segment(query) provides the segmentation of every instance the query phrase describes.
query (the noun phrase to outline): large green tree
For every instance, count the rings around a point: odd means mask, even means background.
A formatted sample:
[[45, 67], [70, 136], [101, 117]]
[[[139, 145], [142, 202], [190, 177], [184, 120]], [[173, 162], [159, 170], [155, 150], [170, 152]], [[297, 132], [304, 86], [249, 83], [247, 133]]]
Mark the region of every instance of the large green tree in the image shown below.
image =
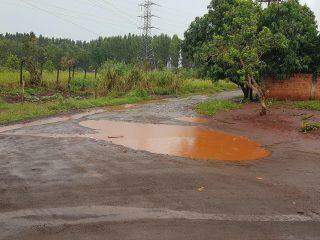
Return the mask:
[[241, 87], [246, 95], [248, 93], [248, 89], [256, 92], [260, 99], [262, 109], [260, 114], [266, 114], [267, 108], [265, 102], [265, 97], [264, 92], [259, 83], [260, 77], [265, 65], [261, 57], [270, 51], [274, 46], [285, 43], [285, 39], [282, 35], [274, 34], [266, 27], [259, 29], [258, 24], [262, 10], [258, 4], [250, 0], [216, 0], [211, 2], [209, 9], [209, 13], [212, 19], [219, 19], [220, 23], [217, 24], [215, 32], [210, 39], [204, 42], [196, 54], [196, 60], [201, 63], [201, 67], [206, 74], [216, 79], [223, 78], [227, 78]]
[[195, 55], [201, 48], [204, 43], [209, 41], [210, 40], [212, 35], [215, 33], [214, 28], [213, 22], [209, 19], [209, 14], [205, 14], [204, 16], [200, 17], [198, 17], [193, 21], [184, 35], [184, 40], [182, 44], [183, 55], [184, 57], [183, 62], [184, 60], [184, 65], [192, 65], [189, 63], [195, 63]]
[[287, 44], [279, 46], [279, 48], [275, 48], [263, 56], [263, 59], [266, 63], [265, 74], [286, 75], [290, 75], [299, 72], [307, 72], [309, 73], [315, 71], [319, 64], [317, 57], [319, 53], [318, 48], [318, 29], [314, 13], [305, 5], [300, 4], [299, 0], [290, 0], [277, 4], [271, 4], [270, 6], [263, 10], [259, 23], [259, 28], [267, 27], [275, 34], [281, 34], [285, 36], [287, 40]]
[[180, 57], [181, 51], [181, 41], [177, 35], [174, 35], [171, 40], [170, 49], [171, 63], [173, 67], [178, 68], [179, 64]]
[[153, 38], [151, 44], [154, 54], [154, 59], [156, 63], [156, 66], [162, 68], [166, 66], [170, 59], [170, 51], [171, 39], [168, 35], [162, 34]]
[[[299, 72], [312, 72], [318, 69], [320, 64], [319, 41], [317, 26], [314, 15], [308, 7], [300, 4], [298, 0], [289, 0], [282, 3], [272, 4], [263, 10], [254, 0], [212, 0], [208, 8], [208, 13], [192, 22], [189, 28], [185, 33], [185, 39], [183, 43], [183, 54], [200, 69], [203, 75], [215, 79], [228, 78], [239, 85], [243, 90], [245, 97], [249, 97], [252, 87], [246, 76], [251, 71], [251, 75], [255, 77], [257, 83], [261, 76], [266, 74], [287, 75]], [[250, 64], [244, 64], [251, 67], [242, 68], [239, 61], [242, 54], [242, 59], [255, 60]]]

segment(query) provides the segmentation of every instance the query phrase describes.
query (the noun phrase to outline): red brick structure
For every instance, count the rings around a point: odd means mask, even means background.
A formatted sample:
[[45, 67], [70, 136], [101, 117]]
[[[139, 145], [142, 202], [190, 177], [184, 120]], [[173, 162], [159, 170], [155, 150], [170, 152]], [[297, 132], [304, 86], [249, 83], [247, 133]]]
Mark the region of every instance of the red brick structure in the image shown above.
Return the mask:
[[320, 76], [316, 77], [312, 74], [296, 74], [291, 77], [284, 79], [278, 79], [274, 77], [267, 77], [264, 81], [264, 85], [268, 99], [269, 98], [281, 100], [316, 100], [314, 99], [320, 100]]

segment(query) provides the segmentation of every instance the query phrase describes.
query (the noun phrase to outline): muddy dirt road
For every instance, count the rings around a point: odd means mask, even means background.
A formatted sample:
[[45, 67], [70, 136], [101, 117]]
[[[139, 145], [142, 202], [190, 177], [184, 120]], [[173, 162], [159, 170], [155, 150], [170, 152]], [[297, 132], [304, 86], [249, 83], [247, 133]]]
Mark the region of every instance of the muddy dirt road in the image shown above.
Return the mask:
[[[132, 240], [175, 239], [278, 240], [320, 240], [320, 143], [319, 139], [267, 129], [258, 125], [251, 126], [249, 121], [237, 120], [222, 114], [209, 121], [185, 121], [186, 117], [197, 117], [192, 106], [210, 97], [196, 96], [188, 98], [169, 100], [119, 108], [112, 111], [100, 110], [83, 114], [0, 128], [0, 239], [20, 239], [45, 240], [49, 239]], [[238, 162], [217, 160], [206, 161], [136, 150], [111, 142], [123, 136], [108, 136], [110, 142], [95, 137], [96, 129], [86, 127], [83, 123], [90, 121], [111, 121], [135, 123], [175, 125], [189, 127], [203, 126], [237, 136], [244, 136], [260, 144], [269, 154], [262, 159]], [[236, 91], [218, 94], [209, 98], [230, 98], [240, 94]]]

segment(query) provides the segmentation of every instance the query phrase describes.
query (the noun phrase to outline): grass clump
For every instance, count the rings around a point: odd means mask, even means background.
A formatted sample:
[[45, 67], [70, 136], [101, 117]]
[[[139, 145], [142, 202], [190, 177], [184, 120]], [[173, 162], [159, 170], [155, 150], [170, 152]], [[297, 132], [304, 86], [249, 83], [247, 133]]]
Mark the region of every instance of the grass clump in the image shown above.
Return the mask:
[[309, 133], [317, 130], [320, 129], [320, 123], [314, 122], [307, 122], [303, 121], [302, 124], [301, 131], [304, 133]]
[[183, 79], [179, 77], [179, 76], [168, 70], [165, 70], [161, 71], [153, 71], [146, 73], [146, 75], [147, 81], [151, 83], [151, 89], [153, 93], [153, 94], [160, 95], [170, 95], [177, 94], [181, 88], [183, 81]]
[[307, 110], [313, 110], [320, 111], [320, 101], [319, 101], [313, 100], [315, 101], [308, 101], [294, 102], [293, 105], [295, 108]]
[[232, 110], [237, 109], [241, 107], [241, 104], [239, 104], [229, 100], [211, 100], [206, 102], [198, 104], [196, 107], [196, 111], [200, 114], [211, 116], [215, 115], [217, 112], [225, 110]]

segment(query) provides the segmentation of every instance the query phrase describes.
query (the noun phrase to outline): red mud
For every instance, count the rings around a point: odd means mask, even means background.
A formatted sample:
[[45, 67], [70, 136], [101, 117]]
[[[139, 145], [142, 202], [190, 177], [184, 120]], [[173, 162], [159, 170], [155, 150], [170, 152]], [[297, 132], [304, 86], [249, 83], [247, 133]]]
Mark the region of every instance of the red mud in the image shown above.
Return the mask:
[[259, 105], [255, 104], [247, 104], [243, 108], [231, 111], [218, 113], [214, 118], [216, 124], [218, 122], [225, 125], [234, 125], [233, 128], [242, 132], [248, 132], [248, 136], [252, 136], [260, 133], [267, 137], [275, 138], [276, 137], [283, 139], [293, 140], [295, 138], [320, 139], [320, 131], [316, 131], [306, 134], [301, 131], [302, 123], [307, 116], [309, 122], [320, 122], [320, 111], [300, 110], [291, 108], [287, 106], [276, 107], [272, 107], [266, 116], [259, 116]]

